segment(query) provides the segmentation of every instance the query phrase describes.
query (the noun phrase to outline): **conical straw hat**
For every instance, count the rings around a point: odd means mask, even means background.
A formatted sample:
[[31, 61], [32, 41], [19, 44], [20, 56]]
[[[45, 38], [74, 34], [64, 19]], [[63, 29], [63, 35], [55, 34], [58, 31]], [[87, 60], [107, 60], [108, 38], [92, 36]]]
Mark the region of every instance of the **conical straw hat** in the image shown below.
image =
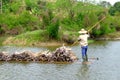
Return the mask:
[[87, 31], [86, 30], [82, 28], [78, 33], [82, 34], [83, 33], [87, 33]]

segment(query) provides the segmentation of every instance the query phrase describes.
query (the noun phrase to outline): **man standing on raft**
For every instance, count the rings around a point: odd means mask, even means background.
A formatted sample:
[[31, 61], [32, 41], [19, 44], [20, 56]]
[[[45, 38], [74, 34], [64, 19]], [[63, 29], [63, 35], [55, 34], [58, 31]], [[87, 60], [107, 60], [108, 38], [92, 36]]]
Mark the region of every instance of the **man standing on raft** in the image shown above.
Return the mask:
[[89, 36], [88, 31], [84, 30], [86, 29], [82, 29], [77, 33], [80, 33], [80, 36], [78, 37], [78, 41], [80, 41], [81, 48], [82, 50], [81, 49], [82, 53], [82, 57], [83, 61], [88, 61], [87, 53], [88, 45], [88, 38]]

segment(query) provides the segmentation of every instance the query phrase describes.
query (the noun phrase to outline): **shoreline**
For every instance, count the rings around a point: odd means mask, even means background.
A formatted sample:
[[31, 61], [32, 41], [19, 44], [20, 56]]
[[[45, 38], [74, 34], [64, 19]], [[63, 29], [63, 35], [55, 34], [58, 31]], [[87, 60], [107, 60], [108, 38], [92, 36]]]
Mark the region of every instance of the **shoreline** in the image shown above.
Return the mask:
[[1, 42], [1, 45], [5, 46], [3, 45], [17, 46], [29, 46], [34, 47], [32, 46], [37, 47], [44, 47], [57, 46], [62, 46], [63, 44], [67, 45], [68, 44], [62, 41], [53, 40], [47, 41], [34, 41], [30, 42], [24, 39], [15, 39], [12, 37], [7, 37], [6, 39]]
[[99, 40], [106, 40], [104, 41], [115, 40], [113, 41], [117, 40], [120, 40], [120, 37], [116, 38], [96, 38], [94, 39], [98, 41]]
[[[63, 46], [63, 44], [66, 46], [70, 46], [73, 44], [68, 44], [64, 42], [60, 41], [54, 41], [44, 42], [38, 41], [40, 42], [32, 42], [28, 44], [24, 44], [24, 42], [16, 43], [5, 43], [7, 44], [3, 43], [2, 46], [8, 45], [13, 46], [23, 46], [36, 47], [58, 47]], [[95, 41], [115, 41], [120, 40], [120, 38], [96, 38], [95, 40], [94, 38], [92, 42], [90, 41], [88, 42], [92, 43]], [[79, 42], [75, 44], [76, 45], [80, 44], [79, 43]], [[22, 45], [22, 43], [23, 43], [23, 44]]]
[[[5, 46], [3, 45], [8, 45], [12, 46], [10, 45], [15, 46], [25, 46], [38, 47], [53, 47], [58, 46], [56, 47], [63, 46], [63, 44], [69, 46], [73, 45], [71, 44], [69, 44], [63, 41], [52, 40], [46, 41], [34, 41], [30, 42], [25, 39], [14, 39], [14, 37], [10, 36], [8, 37], [7, 37], [4, 39], [3, 40], [1, 36], [1, 41], [0, 39], [1, 43], [1, 47], [2, 45]], [[114, 40], [112, 41], [120, 40], [120, 36], [114, 36], [114, 38], [112, 34], [112, 37], [110, 34], [109, 36], [105, 35], [106, 36], [100, 36], [102, 37], [91, 39], [93, 40], [88, 42], [93, 43], [95, 41], [107, 41]]]

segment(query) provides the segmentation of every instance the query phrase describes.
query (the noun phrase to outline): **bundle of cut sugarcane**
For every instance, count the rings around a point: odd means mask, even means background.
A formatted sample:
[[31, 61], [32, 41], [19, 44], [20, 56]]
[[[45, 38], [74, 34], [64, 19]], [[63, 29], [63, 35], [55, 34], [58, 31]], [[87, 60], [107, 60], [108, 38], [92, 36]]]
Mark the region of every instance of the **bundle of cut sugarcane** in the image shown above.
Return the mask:
[[8, 56], [7, 52], [0, 52], [0, 61], [9, 61], [10, 59], [9, 54]]
[[35, 61], [37, 61], [50, 62], [51, 61], [52, 53], [51, 52], [47, 50], [48, 51], [42, 51], [38, 53], [36, 53], [35, 57]]
[[49, 50], [43, 51], [36, 53], [34, 53], [30, 51], [16, 52], [10, 55], [8, 55], [8, 54], [4, 52], [0, 52], [0, 61], [26, 61], [31, 62], [29, 61], [40, 62], [38, 61], [47, 62], [73, 62], [77, 60], [78, 58], [72, 53], [74, 52], [70, 51], [72, 50], [64, 46], [61, 47], [56, 49], [55, 51], [51, 52]]
[[64, 46], [63, 46], [59, 48], [57, 48], [55, 52], [53, 52], [52, 60], [56, 62], [72, 62], [78, 59], [73, 53], [70, 48], [68, 48]]
[[11, 59], [9, 60], [14, 61], [34, 61], [34, 53], [33, 53], [30, 51], [25, 51], [18, 53], [18, 52], [11, 55], [10, 57]]

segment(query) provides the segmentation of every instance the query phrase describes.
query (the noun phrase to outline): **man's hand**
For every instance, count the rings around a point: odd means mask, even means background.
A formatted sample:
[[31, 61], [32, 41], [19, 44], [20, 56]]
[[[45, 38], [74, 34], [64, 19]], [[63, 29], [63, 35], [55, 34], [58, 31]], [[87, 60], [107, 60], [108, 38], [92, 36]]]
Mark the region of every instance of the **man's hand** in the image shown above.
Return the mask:
[[81, 41], [81, 39], [78, 39], [78, 41]]

